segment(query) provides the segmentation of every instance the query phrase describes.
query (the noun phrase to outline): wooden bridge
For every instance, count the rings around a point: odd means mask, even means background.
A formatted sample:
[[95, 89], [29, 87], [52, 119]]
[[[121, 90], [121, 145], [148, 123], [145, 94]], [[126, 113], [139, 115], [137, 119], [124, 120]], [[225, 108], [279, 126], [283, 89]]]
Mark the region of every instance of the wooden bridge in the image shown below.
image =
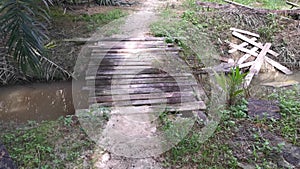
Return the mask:
[[154, 109], [160, 107], [163, 103], [166, 109], [170, 112], [174, 111], [183, 113], [202, 110], [206, 108], [205, 104], [201, 98], [204, 92], [184, 61], [180, 59], [180, 53], [181, 49], [169, 43], [165, 43], [165, 38], [143, 37], [144, 38], [110, 39], [102, 39], [95, 45], [91, 46], [92, 52], [86, 76], [86, 85], [83, 90], [89, 90], [89, 105], [96, 103], [102, 106], [115, 107], [132, 107], [149, 110], [149, 108]]

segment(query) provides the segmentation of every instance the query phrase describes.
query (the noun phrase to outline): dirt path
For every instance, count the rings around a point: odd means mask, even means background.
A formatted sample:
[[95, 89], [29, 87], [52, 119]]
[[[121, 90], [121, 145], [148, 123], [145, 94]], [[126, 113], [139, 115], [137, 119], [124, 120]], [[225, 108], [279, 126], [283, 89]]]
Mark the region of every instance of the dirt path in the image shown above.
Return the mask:
[[[93, 156], [93, 160], [95, 161], [94, 168], [109, 169], [109, 168], [118, 169], [125, 169], [129, 168], [140, 169], [150, 168], [157, 169], [162, 168], [162, 165], [156, 161], [154, 156], [159, 154], [159, 152], [163, 152], [161, 147], [159, 147], [160, 144], [159, 139], [148, 139], [153, 136], [156, 130], [156, 125], [152, 121], [154, 117], [150, 116], [147, 110], [136, 110], [128, 109], [127, 111], [122, 108], [115, 108], [111, 112], [120, 112], [122, 116], [114, 115], [112, 116], [107, 123], [105, 129], [101, 132], [105, 139], [99, 139], [98, 145], [99, 144], [106, 147], [107, 151], [99, 150], [101, 149], [96, 150]], [[149, 36], [149, 28], [150, 24], [158, 19], [158, 9], [164, 5], [168, 1], [148, 0], [142, 4], [141, 10], [130, 15], [123, 20], [108, 25], [106, 29], [108, 32], [114, 29], [119, 29], [117, 32], [108, 37], [115, 38], [128, 38], [130, 37], [141, 38]], [[131, 112], [147, 112], [142, 114], [131, 116], [126, 115]], [[106, 35], [101, 31], [101, 35], [95, 35], [102, 37]], [[100, 45], [101, 41], [97, 44]]]

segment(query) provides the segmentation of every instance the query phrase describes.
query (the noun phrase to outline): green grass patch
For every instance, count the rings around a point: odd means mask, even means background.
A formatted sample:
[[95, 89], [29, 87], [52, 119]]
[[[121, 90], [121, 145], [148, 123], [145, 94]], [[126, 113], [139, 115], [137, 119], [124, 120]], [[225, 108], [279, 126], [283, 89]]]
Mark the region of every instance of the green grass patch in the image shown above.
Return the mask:
[[30, 122], [24, 126], [16, 129], [15, 130], [11, 128], [2, 130], [1, 135], [1, 140], [8, 150], [11, 157], [19, 168], [40, 168], [44, 169], [51, 168], [71, 168], [83, 166], [83, 158], [79, 157], [88, 150], [91, 150], [94, 144], [92, 141], [90, 141], [81, 128], [72, 120], [72, 116], [61, 118], [56, 121], [45, 121], [40, 123]]
[[89, 29], [91, 29], [102, 25], [107, 24], [112, 21], [123, 17], [128, 15], [128, 13], [123, 11], [119, 9], [114, 9], [114, 10], [104, 13], [89, 15], [85, 14], [78, 17], [77, 20], [82, 21], [84, 21], [88, 23], [89, 25], [88, 24]]
[[[288, 9], [290, 6], [287, 5], [285, 1], [286, 0], [232, 0], [235, 2], [252, 7], [263, 8], [268, 9], [272, 9], [276, 10], [281, 9]], [[226, 3], [223, 0], [200, 0], [203, 1], [209, 2]]]

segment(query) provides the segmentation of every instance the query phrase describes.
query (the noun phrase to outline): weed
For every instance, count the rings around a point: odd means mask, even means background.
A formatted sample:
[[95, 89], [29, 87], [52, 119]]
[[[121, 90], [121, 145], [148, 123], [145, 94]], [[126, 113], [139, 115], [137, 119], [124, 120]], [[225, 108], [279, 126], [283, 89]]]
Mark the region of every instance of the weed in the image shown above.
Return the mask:
[[240, 72], [239, 68], [232, 68], [231, 73], [227, 78], [224, 74], [218, 75], [220, 74], [215, 73], [217, 83], [218, 83], [223, 90], [224, 91], [227, 93], [227, 102], [229, 106], [232, 105], [234, 105], [238, 96], [242, 94], [244, 92], [244, 88], [241, 86], [243, 82], [244, 78], [247, 74], [245, 73]]
[[78, 160], [82, 152], [89, 148], [94, 144], [88, 140], [86, 135], [82, 132], [78, 126], [74, 126], [70, 127], [71, 121], [71, 116], [64, 118], [60, 118], [56, 121], [46, 121], [41, 123], [33, 122], [32, 121], [24, 127], [20, 128], [16, 130], [4, 130], [0, 135], [2, 139], [3, 144], [5, 144], [8, 150], [10, 155], [15, 162], [18, 168], [65, 168], [71, 164], [75, 166], [81, 165], [82, 160]]
[[95, 14], [91, 15], [85, 14], [77, 18], [76, 19], [76, 20], [81, 21], [81, 20], [85, 21], [89, 23], [88, 27], [90, 28], [88, 29], [93, 29], [97, 27], [108, 23], [112, 21], [113, 20], [115, 20], [125, 16], [129, 14], [119, 9], [115, 9], [115, 10], [110, 11], [106, 13]]

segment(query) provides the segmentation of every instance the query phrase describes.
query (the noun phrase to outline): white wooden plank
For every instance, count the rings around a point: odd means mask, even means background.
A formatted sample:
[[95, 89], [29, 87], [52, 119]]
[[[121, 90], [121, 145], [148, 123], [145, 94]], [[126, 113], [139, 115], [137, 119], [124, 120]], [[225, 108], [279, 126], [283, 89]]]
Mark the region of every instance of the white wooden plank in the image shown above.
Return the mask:
[[[233, 35], [253, 45], [261, 49], [263, 48], [263, 45], [260, 43], [258, 43], [252, 40], [241, 34], [237, 32], [232, 32]], [[269, 50], [268, 53], [270, 53], [272, 55], [276, 57], [280, 55], [272, 50]]]
[[293, 74], [293, 72], [291, 70], [277, 62], [272, 59], [268, 57], [265, 57], [266, 61], [270, 64], [284, 73], [288, 75]]
[[261, 36], [258, 34], [247, 31], [235, 28], [230, 28], [231, 31], [239, 32], [240, 33], [245, 34], [259, 38]]
[[[245, 42], [244, 42], [239, 45], [237, 46], [245, 47], [249, 45], [249, 43]], [[228, 51], [229, 54], [230, 52], [230, 54], [235, 52], [239, 49], [234, 48]], [[251, 40], [255, 41], [258, 39], [256, 38], [251, 38]]]
[[246, 53], [251, 55], [254, 56], [259, 56], [257, 55], [259, 54], [254, 51], [248, 49], [240, 46], [233, 43], [229, 42], [230, 47], [234, 48]]
[[254, 75], [257, 75], [263, 63], [265, 56], [270, 48], [271, 47], [271, 43], [266, 43], [259, 55], [258, 54], [257, 58], [253, 64], [250, 68], [250, 70], [246, 77], [245, 76], [245, 80], [244, 87], [246, 88], [250, 85], [251, 81], [252, 80]]
[[253, 65], [255, 61], [250, 61], [252, 62], [249, 62], [238, 65], [239, 68], [243, 68], [248, 67]]
[[[248, 53], [244, 55], [238, 60], [237, 65], [239, 65], [243, 63], [245, 61], [250, 57], [251, 57], [251, 54], [248, 54]], [[255, 52], [259, 49], [257, 47], [253, 47], [251, 50], [251, 51]]]

